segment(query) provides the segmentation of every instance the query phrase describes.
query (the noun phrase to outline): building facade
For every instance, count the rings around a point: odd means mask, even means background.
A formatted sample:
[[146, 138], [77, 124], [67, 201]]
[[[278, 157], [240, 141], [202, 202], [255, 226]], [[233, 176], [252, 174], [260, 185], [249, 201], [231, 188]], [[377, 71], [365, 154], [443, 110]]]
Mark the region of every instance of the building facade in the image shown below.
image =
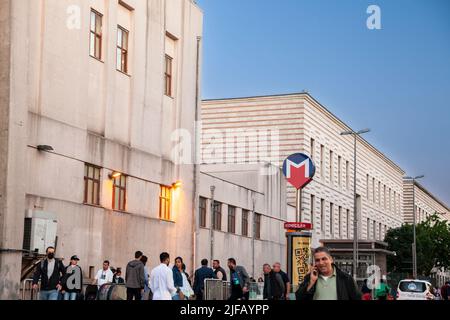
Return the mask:
[[[238, 264], [244, 266], [250, 275], [257, 279], [263, 275], [262, 268], [264, 263], [272, 264], [279, 261], [285, 269], [286, 265], [286, 236], [283, 224], [289, 220], [286, 204], [286, 185], [285, 180], [280, 169], [269, 164], [243, 165], [201, 165], [199, 211], [199, 224], [197, 254], [198, 259], [205, 258], [209, 260], [218, 259], [225, 268], [228, 258], [234, 257]], [[269, 174], [264, 174], [265, 170], [274, 170]]]
[[[77, 254], [85, 274], [91, 277], [106, 258], [116, 267], [124, 267], [139, 248], [149, 257], [149, 267], [157, 265], [159, 253], [165, 251], [184, 257], [192, 269], [195, 222], [194, 212], [198, 191], [194, 182], [198, 171], [192, 160], [183, 165], [174, 149], [173, 132], [180, 128], [195, 137], [195, 119], [200, 93], [198, 84], [201, 58], [202, 13], [192, 0], [155, 0], [149, 1], [127, 0], [50, 0], [46, 1], [0, 0], [0, 11], [0, 130], [1, 169], [0, 197], [0, 298], [18, 298], [23, 256], [36, 250], [39, 256], [49, 244], [56, 245], [57, 257], [63, 258], [66, 264], [71, 255]], [[36, 239], [39, 229], [43, 238]], [[53, 239], [43, 239], [53, 233]]]
[[[303, 190], [301, 200], [301, 215], [297, 220], [313, 223], [313, 245], [318, 246], [321, 239], [353, 239], [353, 138], [349, 136], [341, 136], [341, 132], [351, 130], [348, 126], [307, 93], [296, 94], [242, 98], [211, 100], [202, 101], [202, 162], [207, 163], [231, 163], [269, 161], [280, 166], [285, 158], [293, 153], [302, 152], [311, 156], [316, 166], [316, 173], [312, 182]], [[367, 240], [383, 240], [387, 229], [402, 225], [403, 181], [404, 171], [378, 150], [362, 138], [357, 138], [357, 208], [359, 224], [359, 238]], [[295, 189], [288, 185], [287, 192], [288, 204], [295, 204]]]

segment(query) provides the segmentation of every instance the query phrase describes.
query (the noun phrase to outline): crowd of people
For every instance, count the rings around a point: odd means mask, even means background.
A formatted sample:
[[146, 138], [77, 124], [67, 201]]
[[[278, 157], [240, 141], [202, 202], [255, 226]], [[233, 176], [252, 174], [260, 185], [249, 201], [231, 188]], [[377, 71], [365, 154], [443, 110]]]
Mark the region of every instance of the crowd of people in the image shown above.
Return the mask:
[[[173, 267], [169, 267], [171, 261], [170, 256], [167, 252], [161, 253], [159, 257], [160, 264], [149, 272], [146, 266], [148, 259], [141, 251], [136, 251], [134, 258], [127, 264], [124, 279], [121, 268], [113, 269], [109, 261], [105, 260], [102, 267], [96, 274], [92, 285], [100, 288], [106, 284], [116, 284], [126, 286], [126, 300], [202, 300], [205, 295], [205, 279], [217, 279], [230, 282], [231, 290], [230, 300], [249, 300], [250, 284], [256, 282], [263, 283], [263, 300], [288, 300], [291, 292], [291, 284], [288, 276], [281, 268], [279, 261], [271, 265], [267, 263], [262, 266], [263, 277], [256, 280], [250, 277], [245, 268], [237, 264], [235, 258], [229, 258], [227, 262], [228, 272], [222, 267], [219, 260], [213, 260], [212, 268], [208, 266], [208, 259], [202, 259], [200, 268], [196, 270], [193, 276], [188, 275], [182, 256], [174, 259]], [[328, 248], [320, 247], [313, 251], [313, 265], [295, 293], [296, 300], [370, 300], [374, 298], [378, 300], [387, 300], [392, 297], [391, 290], [384, 279], [374, 291], [368, 288], [366, 280], [360, 291], [352, 276], [341, 270], [336, 266]], [[55, 250], [52, 246], [46, 249], [47, 257], [37, 264], [33, 277], [33, 289], [37, 289], [40, 280], [40, 300], [75, 300], [81, 297], [83, 285], [83, 273], [81, 268], [78, 264], [79, 258], [75, 255], [71, 257], [69, 265], [65, 267], [61, 260], [55, 258]], [[449, 299], [450, 285], [448, 281], [439, 291], [441, 297], [445, 300]]]

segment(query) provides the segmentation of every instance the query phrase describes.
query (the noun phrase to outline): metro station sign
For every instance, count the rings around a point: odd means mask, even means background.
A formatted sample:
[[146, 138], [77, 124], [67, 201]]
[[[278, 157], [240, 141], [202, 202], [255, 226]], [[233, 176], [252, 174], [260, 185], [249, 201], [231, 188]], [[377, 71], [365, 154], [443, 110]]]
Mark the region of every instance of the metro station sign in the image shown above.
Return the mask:
[[284, 228], [288, 230], [312, 230], [312, 225], [311, 223], [297, 222], [287, 222], [284, 224]]

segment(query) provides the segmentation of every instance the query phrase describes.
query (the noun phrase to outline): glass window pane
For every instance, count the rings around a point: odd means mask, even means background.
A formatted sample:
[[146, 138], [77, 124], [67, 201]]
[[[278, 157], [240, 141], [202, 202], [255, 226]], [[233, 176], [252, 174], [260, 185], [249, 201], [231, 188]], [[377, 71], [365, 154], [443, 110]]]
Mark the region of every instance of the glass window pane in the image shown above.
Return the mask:
[[95, 57], [99, 59], [101, 58], [101, 38], [99, 37], [95, 37]]
[[119, 27], [117, 35], [117, 45], [118, 47], [122, 47], [122, 36], [123, 34], [121, 29]]
[[126, 32], [121, 33], [123, 34], [122, 48], [124, 49], [128, 49], [128, 33]]
[[117, 48], [117, 53], [116, 68], [119, 70], [121, 70], [122, 60], [122, 52], [120, 48]]
[[119, 208], [119, 203], [120, 193], [119, 189], [115, 187], [114, 190], [114, 208], [112, 209], [118, 210]]
[[95, 56], [95, 37], [93, 33], [90, 33], [90, 54], [91, 56]]
[[125, 190], [121, 190], [120, 193], [120, 210], [126, 211], [125, 210]]
[[100, 178], [100, 170], [101, 169], [97, 168], [95, 170], [95, 179], [99, 180]]
[[89, 166], [88, 176], [91, 178], [95, 177], [94, 176], [93, 171], [94, 173], [94, 168], [91, 166]]
[[102, 17], [98, 15], [96, 18], [96, 29], [95, 29], [97, 34], [101, 34], [102, 30]]
[[93, 198], [93, 204], [94, 204], [98, 205], [99, 203], [98, 197], [99, 187], [99, 183], [95, 182], [93, 186], [94, 189], [92, 190], [94, 191]]
[[89, 166], [85, 165], [84, 170], [84, 176], [87, 176], [88, 171], [88, 167]]
[[91, 15], [90, 28], [91, 31], [95, 31], [96, 19], [96, 15], [94, 11], [91, 11]]
[[93, 202], [92, 196], [93, 192], [93, 182], [92, 180], [88, 180], [87, 185], [87, 203], [92, 204]]

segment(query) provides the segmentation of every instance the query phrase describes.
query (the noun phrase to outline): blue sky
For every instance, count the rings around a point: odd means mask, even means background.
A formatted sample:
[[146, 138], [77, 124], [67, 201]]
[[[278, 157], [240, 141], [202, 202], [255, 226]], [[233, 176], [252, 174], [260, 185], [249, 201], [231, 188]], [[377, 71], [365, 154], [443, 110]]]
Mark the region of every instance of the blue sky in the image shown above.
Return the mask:
[[[442, 0], [197, 0], [204, 13], [203, 99], [300, 92], [305, 89], [332, 112], [355, 129], [370, 127], [373, 131], [364, 137], [411, 175], [426, 174], [421, 183], [450, 207], [450, 1]], [[367, 9], [373, 3], [381, 8], [381, 30], [370, 30], [366, 27]]]

